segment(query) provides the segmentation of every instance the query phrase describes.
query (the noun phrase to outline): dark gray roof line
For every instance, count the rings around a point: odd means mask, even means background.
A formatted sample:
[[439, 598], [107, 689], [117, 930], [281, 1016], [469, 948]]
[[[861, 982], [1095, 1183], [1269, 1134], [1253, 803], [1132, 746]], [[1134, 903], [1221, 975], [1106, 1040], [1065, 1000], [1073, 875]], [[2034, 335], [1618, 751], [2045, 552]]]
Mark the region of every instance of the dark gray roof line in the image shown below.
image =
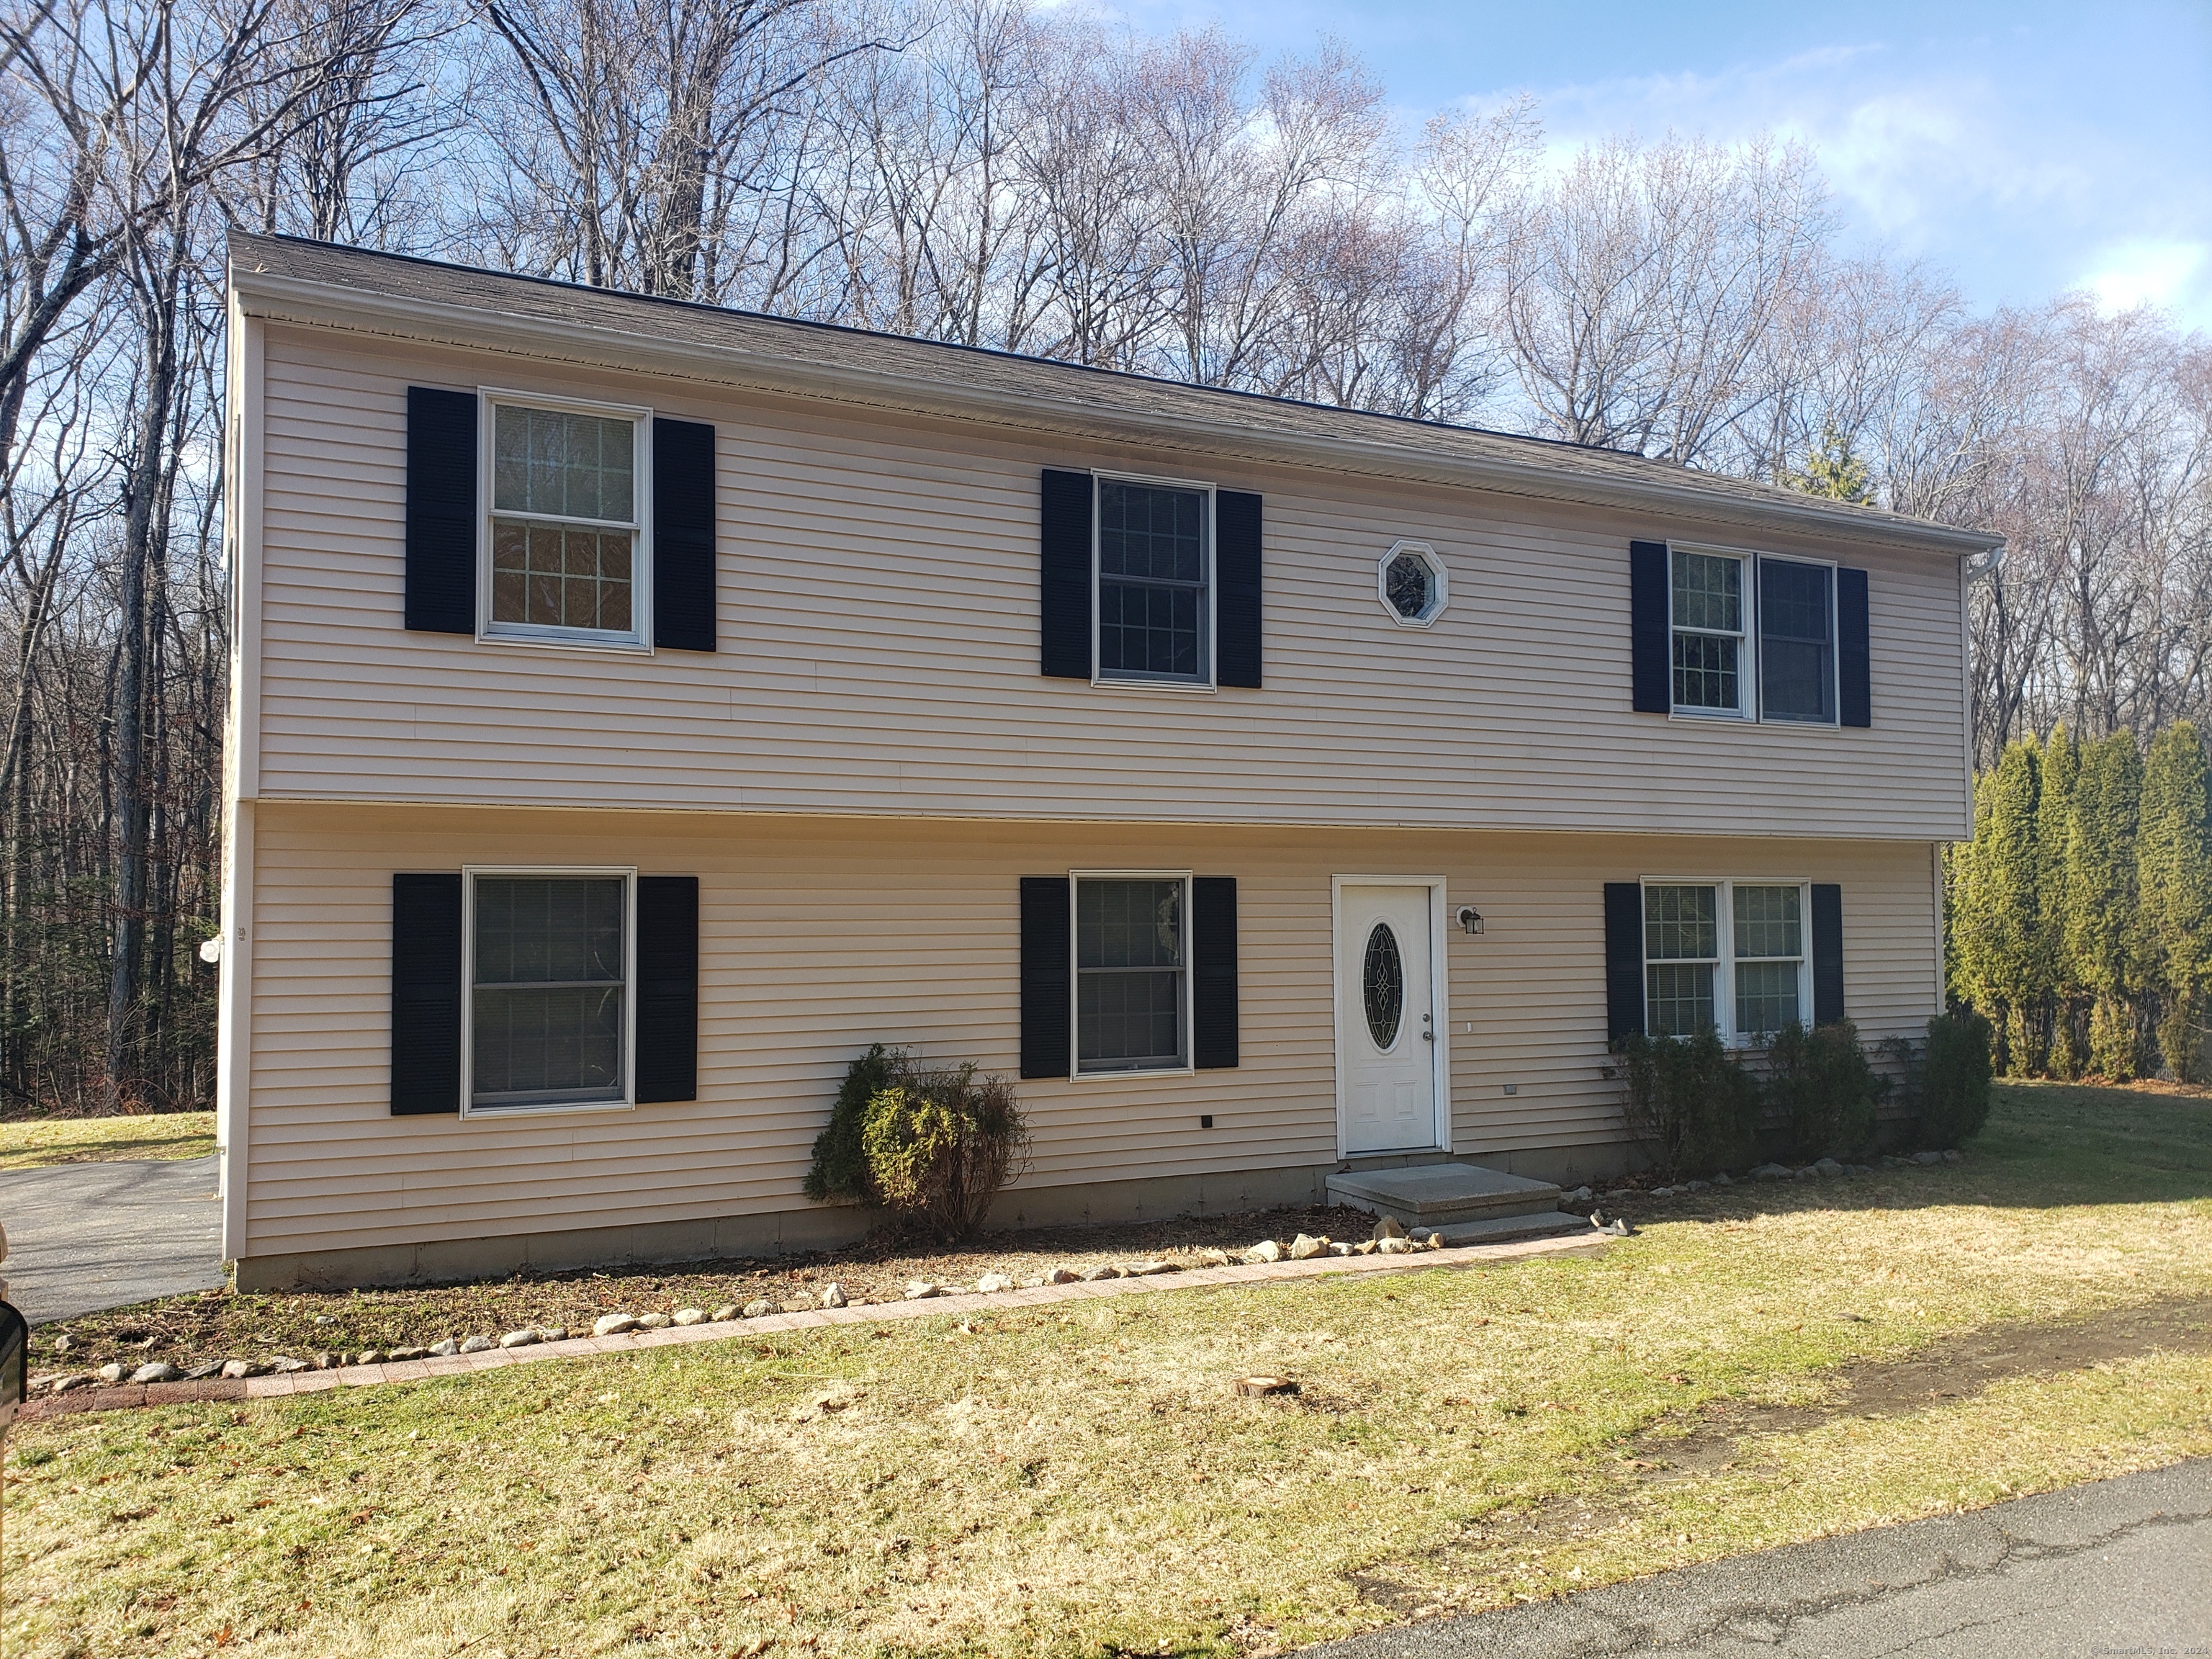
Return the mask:
[[1051, 360], [500, 272], [302, 239], [233, 232], [228, 241], [231, 286], [249, 315], [514, 350], [550, 359], [633, 367], [912, 412], [988, 419], [1025, 430], [1182, 442], [1212, 452], [1328, 466], [1350, 473], [1417, 479], [1963, 555], [1998, 546], [2002, 538], [1601, 448], [1196, 386]]

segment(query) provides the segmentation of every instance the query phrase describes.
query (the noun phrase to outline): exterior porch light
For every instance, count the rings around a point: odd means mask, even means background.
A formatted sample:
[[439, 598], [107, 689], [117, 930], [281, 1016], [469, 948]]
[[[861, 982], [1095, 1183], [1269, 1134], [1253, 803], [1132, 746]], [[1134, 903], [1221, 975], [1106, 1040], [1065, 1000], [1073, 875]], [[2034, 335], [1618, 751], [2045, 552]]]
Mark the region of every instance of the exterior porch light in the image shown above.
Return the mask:
[[1485, 921], [1480, 911], [1471, 905], [1462, 905], [1457, 910], [1456, 918], [1458, 924], [1471, 936], [1480, 936], [1485, 931]]

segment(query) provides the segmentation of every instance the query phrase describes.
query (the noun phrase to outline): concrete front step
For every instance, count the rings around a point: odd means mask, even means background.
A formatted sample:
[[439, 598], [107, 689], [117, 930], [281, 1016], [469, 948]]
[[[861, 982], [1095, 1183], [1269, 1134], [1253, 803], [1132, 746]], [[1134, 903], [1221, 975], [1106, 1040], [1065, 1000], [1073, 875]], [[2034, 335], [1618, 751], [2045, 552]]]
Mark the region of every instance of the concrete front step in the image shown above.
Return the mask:
[[1329, 1201], [1394, 1218], [1407, 1224], [1437, 1228], [1493, 1218], [1539, 1214], [1555, 1210], [1561, 1192], [1559, 1186], [1471, 1164], [1455, 1162], [1338, 1174], [1328, 1178], [1327, 1191]]
[[1585, 1233], [1598, 1236], [1587, 1218], [1557, 1210], [1541, 1213], [1502, 1216], [1433, 1228], [1446, 1247], [1494, 1243], [1571, 1233]]

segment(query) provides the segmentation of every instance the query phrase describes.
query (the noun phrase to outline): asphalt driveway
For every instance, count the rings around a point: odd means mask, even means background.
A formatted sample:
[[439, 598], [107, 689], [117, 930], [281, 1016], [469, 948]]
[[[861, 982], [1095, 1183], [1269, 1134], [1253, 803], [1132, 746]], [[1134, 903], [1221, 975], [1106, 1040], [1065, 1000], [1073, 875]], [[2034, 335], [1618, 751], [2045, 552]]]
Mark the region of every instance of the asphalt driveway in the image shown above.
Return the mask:
[[1692, 1654], [1702, 1659], [1981, 1659], [2009, 1654], [2063, 1659], [2125, 1655], [2212, 1656], [2212, 1460], [2199, 1460], [1991, 1507], [1746, 1556], [1585, 1592], [1563, 1601], [1431, 1621], [1306, 1650], [1304, 1659], [1607, 1659]]
[[0, 1227], [4, 1227], [9, 1252], [0, 1273], [9, 1283], [9, 1297], [34, 1326], [161, 1297], [218, 1286], [222, 1282], [216, 1158], [211, 1156], [191, 1160], [92, 1162], [0, 1174]]

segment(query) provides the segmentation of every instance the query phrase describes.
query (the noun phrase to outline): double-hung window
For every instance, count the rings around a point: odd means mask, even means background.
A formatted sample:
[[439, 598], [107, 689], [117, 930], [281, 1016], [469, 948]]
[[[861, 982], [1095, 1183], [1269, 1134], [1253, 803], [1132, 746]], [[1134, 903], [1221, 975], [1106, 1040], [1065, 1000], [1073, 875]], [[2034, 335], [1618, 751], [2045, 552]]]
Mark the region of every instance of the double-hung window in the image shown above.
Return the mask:
[[1206, 486], [1099, 476], [1097, 480], [1095, 595], [1097, 676], [1100, 680], [1207, 687], [1212, 679], [1214, 620], [1212, 592], [1212, 491]]
[[1765, 556], [1759, 561], [1760, 715], [1763, 720], [1833, 725], [1837, 717], [1837, 662], [1833, 568]]
[[1187, 1069], [1190, 1061], [1189, 877], [1184, 874], [1077, 874], [1072, 884], [1076, 1074]]
[[642, 648], [650, 641], [649, 420], [643, 410], [520, 399], [489, 393], [483, 398], [489, 548], [479, 608], [484, 638]]
[[1789, 559], [1677, 547], [1669, 550], [1669, 620], [1671, 698], [1675, 713], [1770, 721], [1833, 725], [1837, 721], [1838, 665], [1835, 569], [1827, 565]]
[[626, 870], [470, 870], [465, 872], [465, 964], [469, 998], [465, 1051], [467, 1108], [470, 1114], [518, 1109], [602, 1109], [631, 1104], [635, 961], [634, 873]]
[[1717, 881], [1646, 883], [1644, 888], [1645, 1021], [1650, 1034], [1686, 1036], [1710, 1026], [1730, 1042], [1754, 1042], [1794, 1022], [1805, 1023], [1810, 1000], [1806, 889], [1800, 884]]
[[1746, 574], [1749, 561], [1742, 557], [1678, 550], [1672, 550], [1671, 592], [1673, 702], [1677, 710], [1741, 716], [1745, 714]]

